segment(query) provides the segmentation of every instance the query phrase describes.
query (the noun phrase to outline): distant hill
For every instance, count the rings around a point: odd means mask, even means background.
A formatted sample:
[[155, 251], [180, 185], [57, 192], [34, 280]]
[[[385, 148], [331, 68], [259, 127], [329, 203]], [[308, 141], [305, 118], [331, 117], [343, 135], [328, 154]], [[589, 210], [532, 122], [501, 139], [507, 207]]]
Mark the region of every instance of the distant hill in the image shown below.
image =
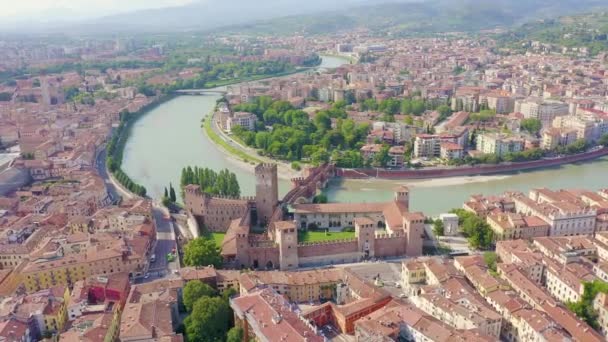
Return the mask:
[[378, 5], [362, 6], [346, 11], [337, 11], [279, 18], [229, 28], [233, 31], [251, 31], [277, 34], [295, 32], [318, 33], [352, 29], [359, 27], [390, 31], [394, 33], [425, 33], [455, 31], [473, 31], [498, 27], [509, 27], [532, 20], [556, 17], [562, 15], [586, 12], [596, 8], [608, 7], [608, 3], [604, 0], [492, 0], [431, 0], [413, 3], [386, 3]]
[[597, 7], [608, 6], [607, 0], [336, 0], [332, 1], [324, 0], [201, 0], [188, 5], [161, 9], [139, 11], [79, 22], [37, 25], [32, 23], [18, 27], [20, 31], [26, 30], [52, 32], [105, 33], [126, 32], [157, 32], [195, 30], [210, 30], [229, 27], [234, 31], [244, 31], [279, 33], [304, 32], [314, 33], [329, 32], [363, 26], [375, 29], [405, 32], [471, 31], [499, 26], [509, 26], [539, 18], [547, 18], [585, 12]]
[[608, 10], [584, 14], [564, 16], [555, 19], [541, 20], [534, 21], [518, 26], [507, 32], [497, 37], [501, 47], [516, 49], [524, 49], [530, 47], [530, 42], [535, 41], [552, 45], [554, 51], [558, 51], [564, 48], [568, 48], [570, 53], [578, 53], [571, 48], [587, 48], [589, 55], [595, 55], [601, 52], [608, 51]]

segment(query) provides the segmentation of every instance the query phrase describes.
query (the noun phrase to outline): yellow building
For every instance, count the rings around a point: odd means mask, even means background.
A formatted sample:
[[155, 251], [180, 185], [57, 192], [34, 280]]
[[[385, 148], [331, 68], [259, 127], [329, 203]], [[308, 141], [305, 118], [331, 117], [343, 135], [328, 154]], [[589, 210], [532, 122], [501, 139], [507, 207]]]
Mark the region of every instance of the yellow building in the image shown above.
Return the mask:
[[410, 284], [422, 283], [426, 281], [426, 275], [424, 263], [420, 261], [413, 259], [415, 260], [407, 260], [402, 263], [402, 278], [403, 286], [406, 287]]
[[123, 272], [129, 272], [133, 275], [139, 275], [144, 272], [147, 261], [146, 255], [147, 245], [140, 248], [123, 245], [116, 245], [108, 247], [96, 246], [83, 252], [69, 255], [54, 259], [30, 261], [23, 267], [22, 278], [26, 289], [29, 293], [60, 285], [68, 285], [92, 275], [106, 275]]
[[318, 301], [322, 299], [329, 299], [334, 297], [336, 292], [336, 285], [344, 280], [343, 271], [338, 269], [326, 269], [324, 270], [318, 270], [295, 272], [266, 272], [262, 271], [249, 273], [241, 275], [240, 280], [241, 293], [247, 293], [259, 284], [264, 284], [274, 289], [277, 293], [287, 296], [290, 301], [299, 302], [303, 302]]
[[45, 327], [45, 331], [54, 332], [62, 332], [67, 321], [67, 307], [69, 303], [70, 293], [68, 286], [58, 286], [48, 290], [49, 292], [49, 301], [44, 310], [43, 314]]

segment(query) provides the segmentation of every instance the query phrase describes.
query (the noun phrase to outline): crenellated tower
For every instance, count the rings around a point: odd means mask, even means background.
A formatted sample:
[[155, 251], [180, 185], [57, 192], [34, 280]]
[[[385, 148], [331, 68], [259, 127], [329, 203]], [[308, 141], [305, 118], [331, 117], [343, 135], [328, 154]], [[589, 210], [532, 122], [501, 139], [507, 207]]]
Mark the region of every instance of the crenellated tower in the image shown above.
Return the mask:
[[258, 224], [263, 225], [267, 224], [278, 204], [278, 185], [277, 164], [260, 164], [255, 167], [256, 185], [256, 206], [257, 210]]
[[275, 223], [276, 240], [275, 241], [279, 249], [279, 260], [280, 264], [279, 266], [281, 270], [295, 269], [299, 266], [298, 248], [297, 231], [295, 223], [291, 221], [280, 221]]
[[409, 210], [409, 188], [405, 186], [398, 186], [394, 191], [394, 200], [399, 203], [405, 204], [405, 208]]

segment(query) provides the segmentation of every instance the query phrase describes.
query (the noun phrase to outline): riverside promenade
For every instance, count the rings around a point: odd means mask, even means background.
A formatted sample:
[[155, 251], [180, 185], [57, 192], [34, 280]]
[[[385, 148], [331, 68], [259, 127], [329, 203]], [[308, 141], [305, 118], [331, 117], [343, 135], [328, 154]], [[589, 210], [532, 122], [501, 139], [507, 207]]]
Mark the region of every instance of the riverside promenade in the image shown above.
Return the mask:
[[453, 177], [471, 176], [496, 174], [553, 167], [567, 164], [588, 161], [608, 155], [608, 147], [603, 147], [588, 152], [556, 158], [549, 158], [532, 161], [520, 162], [504, 163], [493, 165], [484, 165], [453, 167], [413, 169], [400, 170], [380, 169], [354, 169], [336, 168], [336, 176], [351, 179], [359, 179], [372, 178], [398, 180], [404, 179], [423, 179]]

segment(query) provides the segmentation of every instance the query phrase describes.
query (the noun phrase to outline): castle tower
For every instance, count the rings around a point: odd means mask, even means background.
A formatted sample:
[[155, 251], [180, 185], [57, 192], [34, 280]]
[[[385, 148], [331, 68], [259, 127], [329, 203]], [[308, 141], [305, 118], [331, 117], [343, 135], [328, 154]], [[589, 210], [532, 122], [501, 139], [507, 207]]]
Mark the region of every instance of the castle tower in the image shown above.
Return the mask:
[[406, 248], [406, 252], [407, 256], [418, 256], [422, 255], [423, 240], [424, 228], [424, 223], [425, 217], [421, 212], [409, 213], [409, 212], [404, 214], [403, 219], [403, 226], [405, 227], [407, 242]]
[[268, 223], [274, 211], [278, 205], [278, 191], [277, 168], [277, 164], [260, 164], [255, 167], [256, 183], [256, 206], [257, 210], [258, 224], [263, 225]]
[[364, 217], [354, 219], [355, 231], [355, 235], [358, 240], [358, 251], [362, 254], [364, 259], [374, 257], [375, 253], [375, 223], [370, 218]]
[[236, 254], [235, 258], [236, 264], [234, 265], [238, 268], [242, 268], [251, 266], [251, 261], [249, 257], [249, 241], [248, 234], [244, 232], [238, 232], [235, 237], [237, 250], [236, 249]]
[[198, 216], [203, 216], [206, 211], [206, 204], [207, 200], [206, 196], [202, 192], [199, 185], [188, 185], [184, 187], [184, 200], [186, 207], [193, 215]]
[[295, 222], [289, 221], [280, 221], [274, 223], [275, 227], [276, 237], [275, 241], [278, 245], [279, 249], [279, 254], [280, 270], [288, 270], [297, 268], [299, 264], [298, 251], [297, 231]]
[[409, 188], [405, 186], [400, 186], [394, 190], [394, 201], [402, 203], [406, 206], [404, 207], [409, 210]]

